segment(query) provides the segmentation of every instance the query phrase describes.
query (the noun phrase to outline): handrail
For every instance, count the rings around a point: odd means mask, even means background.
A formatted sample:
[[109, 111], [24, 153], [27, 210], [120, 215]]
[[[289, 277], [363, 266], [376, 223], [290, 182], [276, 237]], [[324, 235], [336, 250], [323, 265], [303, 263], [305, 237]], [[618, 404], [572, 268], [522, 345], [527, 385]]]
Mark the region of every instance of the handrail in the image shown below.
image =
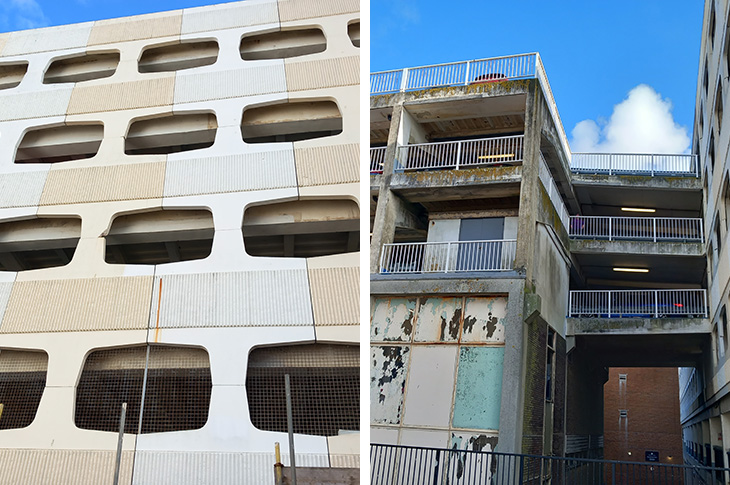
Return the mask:
[[521, 163], [523, 159], [523, 147], [524, 135], [514, 135], [514, 136], [483, 138], [479, 139], [402, 145], [398, 147], [397, 168], [401, 170], [454, 169], [469, 168], [485, 165]]
[[513, 270], [516, 248], [516, 239], [500, 240], [458, 241], [402, 243], [385, 244], [381, 253], [380, 266], [380, 274], [415, 273], [433, 273], [499, 271]]
[[620, 240], [654, 241], [691, 241], [702, 242], [704, 238], [702, 218], [673, 218], [639, 217], [593, 216], [570, 216], [569, 235], [572, 238]]
[[385, 155], [387, 147], [370, 147], [370, 173], [373, 174], [382, 173], [385, 159]]
[[650, 154], [628, 153], [573, 153], [571, 159], [571, 171], [575, 173], [583, 173], [617, 175], [634, 175], [665, 176], [669, 175], [678, 176], [690, 176], [699, 177], [699, 168], [696, 155], [688, 154]]
[[708, 318], [707, 295], [705, 289], [653, 289], [651, 290], [570, 290], [569, 297], [568, 317], [628, 318], [632, 317], [655, 318], [697, 317]]

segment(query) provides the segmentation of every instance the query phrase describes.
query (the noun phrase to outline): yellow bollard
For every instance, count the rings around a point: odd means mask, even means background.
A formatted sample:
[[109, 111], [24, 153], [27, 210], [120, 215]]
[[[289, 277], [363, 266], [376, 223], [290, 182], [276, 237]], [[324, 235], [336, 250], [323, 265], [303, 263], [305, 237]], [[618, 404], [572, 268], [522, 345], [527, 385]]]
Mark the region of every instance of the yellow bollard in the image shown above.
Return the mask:
[[283, 485], [283, 464], [281, 463], [280, 444], [277, 442], [275, 442], [275, 456], [276, 462], [274, 466], [275, 468], [275, 485]]
[[4, 409], [4, 404], [0, 403], [0, 418], [2, 417], [3, 407]]

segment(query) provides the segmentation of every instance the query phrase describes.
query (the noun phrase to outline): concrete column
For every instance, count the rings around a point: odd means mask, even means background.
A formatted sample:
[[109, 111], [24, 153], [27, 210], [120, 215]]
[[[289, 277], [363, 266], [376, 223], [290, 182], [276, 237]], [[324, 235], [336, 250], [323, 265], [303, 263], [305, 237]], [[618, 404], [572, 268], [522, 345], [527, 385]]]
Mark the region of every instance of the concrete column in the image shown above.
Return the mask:
[[505, 332], [505, 346], [503, 366], [501, 405], [497, 451], [507, 453], [522, 453], [522, 448], [524, 394], [525, 372], [523, 366], [524, 359], [522, 343], [525, 329], [523, 310], [524, 304], [524, 289], [522, 284], [514, 291], [510, 291], [507, 309]]

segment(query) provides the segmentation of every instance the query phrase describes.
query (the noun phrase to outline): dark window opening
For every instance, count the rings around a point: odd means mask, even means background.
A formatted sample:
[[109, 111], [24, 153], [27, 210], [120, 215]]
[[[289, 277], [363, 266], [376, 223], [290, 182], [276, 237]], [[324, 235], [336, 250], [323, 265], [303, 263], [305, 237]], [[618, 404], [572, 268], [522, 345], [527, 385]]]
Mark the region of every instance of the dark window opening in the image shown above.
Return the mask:
[[722, 119], [723, 115], [723, 103], [722, 88], [722, 84], [720, 81], [717, 88], [715, 104], [715, 114], [718, 133], [719, 134], [721, 130]]
[[711, 134], [709, 142], [708, 155], [710, 163], [711, 170], [711, 174], [714, 174], [715, 160], [715, 153], [714, 134]]
[[348, 24], [348, 35], [352, 43], [356, 47], [360, 48], [360, 24], [359, 20]]
[[28, 68], [28, 62], [21, 62], [23, 63], [4, 64], [0, 66], [0, 90], [13, 88], [19, 85], [26, 73]]
[[167, 72], [195, 68], [214, 64], [217, 60], [219, 49], [217, 41], [190, 41], [169, 45], [146, 48], [143, 52], [139, 61], [138, 69], [140, 73], [161, 72]]
[[257, 107], [244, 110], [241, 127], [243, 139], [246, 143], [292, 142], [336, 135], [342, 132], [342, 116], [335, 102], [329, 101], [293, 101]]
[[77, 56], [56, 60], [51, 63], [44, 76], [43, 83], [47, 84], [79, 82], [110, 77], [115, 73], [120, 59], [120, 55], [117, 51], [112, 53], [96, 53], [77, 55]]
[[302, 56], [326, 51], [326, 39], [321, 29], [317, 28], [304, 28], [306, 29], [289, 30], [260, 34], [247, 35], [243, 37], [240, 46], [240, 56], [244, 60], [281, 59]]
[[244, 214], [243, 231], [245, 249], [249, 255], [260, 257], [315, 257], [359, 251], [359, 208], [355, 202], [348, 200], [304, 200], [295, 202], [272, 204], [249, 207]]
[[715, 31], [716, 19], [714, 1], [713, 2], [711, 8], [710, 20], [709, 25], [709, 36], [710, 44], [714, 49], [714, 43]]
[[156, 210], [158, 211], [125, 215], [115, 218], [106, 239], [106, 252], [105, 261], [110, 264], [162, 264], [207, 258], [211, 252], [214, 233], [212, 214], [206, 210]]
[[34, 420], [46, 383], [48, 355], [41, 351], [24, 351], [4, 349], [0, 349], [0, 403], [3, 407], [0, 417], [0, 430], [23, 428], [29, 426]]
[[287, 432], [285, 373], [290, 375], [293, 415], [293, 427], [295, 433], [325, 436], [336, 436], [342, 431], [359, 431], [359, 347], [354, 345], [309, 344], [277, 347], [254, 348], [249, 355], [246, 385], [251, 421], [256, 428], [268, 431]]
[[705, 60], [705, 64], [703, 78], [703, 86], [705, 93], [706, 97], [708, 95], [709, 76], [707, 64], [707, 57]]
[[204, 426], [207, 420], [212, 386], [208, 354], [204, 349], [153, 345], [149, 349], [149, 362], [147, 362], [147, 347], [143, 346], [95, 351], [87, 357], [76, 392], [75, 413], [75, 423], [78, 428], [101, 431], [118, 432], [122, 403], [127, 402], [125, 433], [137, 434], [138, 430], [145, 369], [148, 369], [141, 434], [199, 429]]
[[15, 163], [55, 163], [92, 158], [97, 154], [102, 141], [104, 128], [102, 124], [80, 124], [78, 125], [66, 125], [36, 129], [26, 132], [21, 141], [15, 156]]
[[80, 237], [81, 229], [81, 220], [74, 218], [38, 218], [34, 219], [0, 223], [0, 271], [24, 271], [63, 266], [69, 263], [73, 257]]
[[209, 113], [195, 113], [193, 114], [178, 114], [132, 122], [125, 140], [125, 154], [130, 155], [159, 154], [167, 154], [207, 148], [213, 145], [218, 125], [215, 114]]

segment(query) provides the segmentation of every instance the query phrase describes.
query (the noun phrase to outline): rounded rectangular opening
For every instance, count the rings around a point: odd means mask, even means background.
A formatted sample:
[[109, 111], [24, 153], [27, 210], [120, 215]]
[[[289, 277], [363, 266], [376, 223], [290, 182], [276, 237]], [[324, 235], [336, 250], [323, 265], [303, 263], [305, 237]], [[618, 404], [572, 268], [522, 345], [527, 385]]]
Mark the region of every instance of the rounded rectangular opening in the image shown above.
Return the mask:
[[23, 271], [63, 266], [69, 263], [73, 257], [81, 235], [81, 220], [77, 218], [38, 218], [26, 220], [0, 223], [0, 271]]
[[302, 56], [326, 51], [326, 39], [321, 29], [317, 28], [299, 28], [301, 29], [280, 31], [262, 34], [251, 34], [243, 37], [240, 46], [240, 52], [242, 60], [281, 59]]
[[66, 125], [34, 129], [26, 132], [16, 152], [15, 163], [56, 163], [91, 158], [95, 156], [102, 142], [104, 129], [101, 123], [94, 124], [84, 124]]
[[166, 72], [182, 70], [215, 64], [218, 56], [219, 48], [217, 41], [188, 41], [175, 44], [156, 47], [151, 47], [144, 49], [138, 64], [139, 73]]
[[0, 421], [0, 430], [17, 429], [29, 426], [33, 421], [37, 412], [42, 395], [45, 388], [48, 362], [48, 355], [42, 351], [30, 351], [6, 349], [0, 349], [0, 401], [3, 405], [2, 415]]
[[156, 118], [133, 121], [130, 127], [125, 140], [125, 154], [130, 155], [161, 154], [167, 154], [207, 148], [213, 145], [217, 129], [217, 123], [216, 116], [211, 113], [194, 113], [190, 114], [174, 114]]
[[43, 83], [47, 84], [80, 82], [109, 77], [114, 74], [118, 65], [120, 58], [119, 52], [114, 52], [110, 53], [89, 53], [71, 57], [56, 60], [51, 63], [44, 76]]
[[352, 43], [356, 47], [360, 47], [360, 20], [348, 24], [348, 35]]
[[26, 73], [28, 68], [28, 62], [16, 63], [0, 64], [0, 90], [13, 88], [19, 85]]
[[336, 135], [342, 132], [342, 116], [336, 103], [332, 101], [287, 101], [279, 103], [244, 109], [241, 127], [243, 139], [246, 143], [292, 142]]

